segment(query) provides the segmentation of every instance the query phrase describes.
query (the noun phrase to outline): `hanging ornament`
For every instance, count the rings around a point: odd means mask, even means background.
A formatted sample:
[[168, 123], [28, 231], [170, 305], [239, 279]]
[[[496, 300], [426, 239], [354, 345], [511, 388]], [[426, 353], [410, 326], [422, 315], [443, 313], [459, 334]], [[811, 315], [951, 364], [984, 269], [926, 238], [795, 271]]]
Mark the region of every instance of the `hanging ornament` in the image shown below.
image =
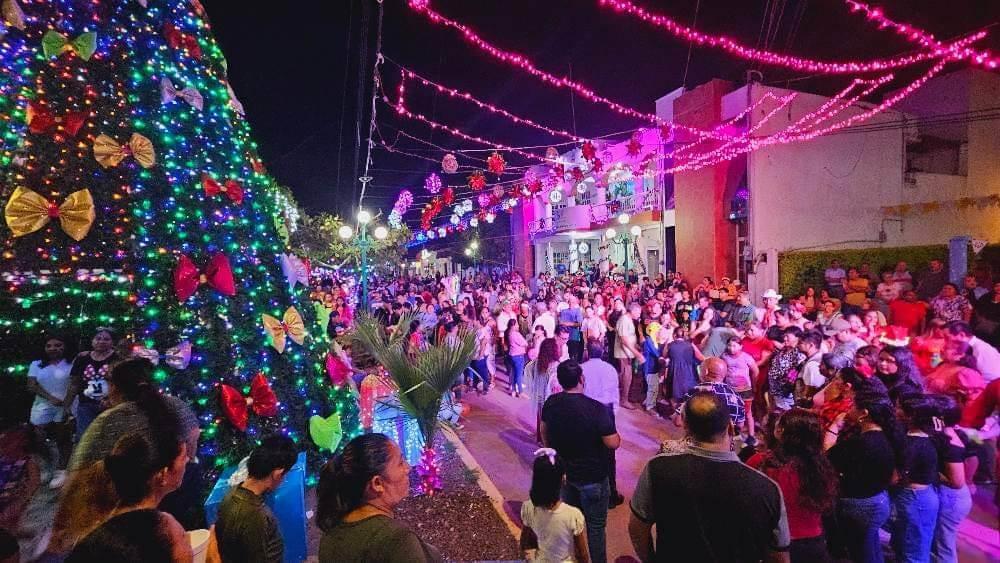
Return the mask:
[[340, 415], [336, 412], [325, 418], [319, 415], [313, 415], [309, 420], [309, 429], [310, 437], [319, 449], [323, 450], [334, 451], [340, 443], [343, 437], [343, 433]]
[[632, 135], [632, 136], [627, 144], [626, 149], [629, 156], [636, 156], [639, 154], [643, 147], [639, 137], [639, 133], [637, 132]]
[[477, 170], [471, 175], [467, 179], [469, 187], [474, 191], [479, 191], [486, 187], [487, 182], [485, 176], [482, 172]]
[[445, 227], [439, 227], [437, 233], [439, 238], [443, 238], [447, 235], [447, 231]]
[[487, 167], [488, 171], [498, 176], [503, 174], [506, 164], [504, 158], [497, 152], [493, 152], [487, 159]]
[[431, 173], [425, 180], [424, 186], [427, 191], [432, 194], [437, 194], [442, 188], [442, 182], [439, 176], [435, 173]]
[[672, 124], [668, 123], [662, 123], [659, 128], [659, 132], [660, 136], [663, 141], [668, 141], [672, 139], [673, 135], [673, 129]]
[[453, 154], [449, 153], [444, 156], [442, 160], [442, 169], [445, 173], [452, 174], [458, 171], [458, 167], [459, 167], [457, 159]]
[[445, 206], [450, 206], [454, 201], [454, 189], [450, 187], [445, 188], [442, 194], [442, 201]]
[[551, 203], [556, 204], [562, 201], [563, 197], [562, 190], [557, 188], [550, 191], [549, 194], [549, 199]]
[[400, 215], [404, 215], [409, 209], [413, 202], [413, 194], [408, 190], [403, 189], [399, 194], [392, 210]]
[[592, 172], [596, 174], [600, 174], [603, 170], [603, 161], [599, 158], [595, 158], [591, 164], [592, 168]]
[[25, 28], [25, 15], [17, 0], [3, 0], [2, 7], [0, 7], [3, 21], [8, 27], [19, 29], [23, 31]]
[[574, 167], [571, 171], [570, 175], [573, 181], [578, 183], [582, 181], [584, 177], [583, 171], [578, 167]]
[[560, 163], [553, 166], [551, 170], [552, 177], [556, 179], [561, 181], [565, 176], [565, 166], [561, 163]]
[[58, 205], [30, 189], [19, 186], [13, 192], [4, 209], [4, 213], [7, 224], [15, 237], [23, 236], [41, 229], [53, 219], [57, 219], [64, 232], [74, 240], [81, 241], [89, 231], [96, 217], [93, 199], [88, 189], [77, 190], [66, 197], [63, 203]]
[[492, 224], [494, 221], [496, 217], [495, 213], [490, 212], [486, 214], [485, 219], [488, 223]]
[[547, 147], [545, 154], [546, 159], [553, 161], [557, 160], [559, 156], [558, 150], [554, 147]]
[[305, 326], [302, 317], [294, 306], [291, 306], [286, 309], [281, 320], [267, 314], [262, 314], [262, 323], [266, 332], [270, 337], [271, 344], [280, 354], [285, 351], [287, 340], [290, 339], [300, 345], [304, 343], [306, 332]]
[[221, 398], [223, 411], [229, 421], [237, 428], [242, 431], [246, 430], [248, 423], [250, 410], [262, 417], [275, 417], [278, 413], [278, 400], [269, 383], [262, 373], [258, 373], [251, 382], [250, 389], [250, 396], [245, 398], [238, 390], [231, 386], [225, 384], [221, 385]]
[[581, 153], [584, 159], [589, 160], [593, 160], [596, 156], [596, 149], [593, 144], [589, 141], [585, 141], [581, 147]]
[[478, 196], [478, 202], [481, 207], [488, 207], [491, 199], [489, 194], [483, 193]]
[[459, 216], [457, 214], [453, 214], [450, 218], [450, 222], [454, 225], [458, 225], [459, 224], [461, 220]]
[[581, 195], [585, 194], [586, 193], [588, 188], [585, 182], [579, 182], [576, 186], [576, 192]]
[[474, 227], [472, 228], [478, 227], [479, 222], [478, 218], [474, 217], [470, 218], [469, 223], [470, 227]]

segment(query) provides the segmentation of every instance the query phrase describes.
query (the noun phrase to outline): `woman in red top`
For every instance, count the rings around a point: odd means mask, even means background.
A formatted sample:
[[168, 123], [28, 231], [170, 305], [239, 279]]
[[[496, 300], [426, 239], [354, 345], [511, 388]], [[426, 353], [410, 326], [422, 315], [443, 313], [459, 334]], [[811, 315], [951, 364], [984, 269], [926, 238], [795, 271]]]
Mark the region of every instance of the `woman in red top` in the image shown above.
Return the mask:
[[827, 549], [822, 524], [822, 515], [833, 508], [836, 498], [837, 474], [822, 450], [823, 429], [819, 417], [813, 412], [799, 408], [793, 408], [780, 416], [774, 429], [775, 447], [769, 453], [751, 459], [749, 463], [775, 481], [780, 487], [785, 505], [791, 539], [790, 554], [792, 563], [803, 562], [811, 563], [832, 561]]

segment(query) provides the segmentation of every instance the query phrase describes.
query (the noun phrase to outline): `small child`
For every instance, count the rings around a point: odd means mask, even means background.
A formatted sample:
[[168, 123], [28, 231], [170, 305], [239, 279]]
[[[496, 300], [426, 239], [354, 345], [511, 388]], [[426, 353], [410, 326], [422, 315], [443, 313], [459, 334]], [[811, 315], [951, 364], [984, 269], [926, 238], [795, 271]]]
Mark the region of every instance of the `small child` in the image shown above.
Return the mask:
[[532, 483], [528, 498], [521, 506], [521, 517], [523, 526], [520, 544], [526, 560], [547, 563], [579, 562], [590, 563], [590, 558], [583, 514], [579, 509], [561, 501], [560, 494], [565, 481], [566, 471], [565, 465], [554, 449], [542, 448], [535, 452]]

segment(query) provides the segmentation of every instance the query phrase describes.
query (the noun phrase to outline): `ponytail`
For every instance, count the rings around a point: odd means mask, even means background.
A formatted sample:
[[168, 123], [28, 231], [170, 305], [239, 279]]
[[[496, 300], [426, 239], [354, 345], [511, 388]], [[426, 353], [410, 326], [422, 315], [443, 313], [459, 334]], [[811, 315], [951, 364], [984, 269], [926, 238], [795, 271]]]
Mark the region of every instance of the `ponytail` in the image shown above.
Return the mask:
[[155, 384], [152, 376], [153, 364], [144, 358], [130, 358], [117, 363], [111, 368], [108, 378], [125, 400], [134, 402], [137, 407], [147, 418], [149, 431], [154, 440], [158, 458], [172, 460], [176, 458], [179, 443], [183, 442], [185, 438], [181, 434], [180, 423], [176, 414], [169, 406]]
[[386, 435], [376, 433], [361, 435], [351, 440], [341, 453], [326, 463], [321, 470], [317, 492], [317, 523], [322, 530], [328, 531], [337, 525], [344, 516], [364, 504], [367, 486], [373, 477], [384, 474], [389, 462], [392, 442]]

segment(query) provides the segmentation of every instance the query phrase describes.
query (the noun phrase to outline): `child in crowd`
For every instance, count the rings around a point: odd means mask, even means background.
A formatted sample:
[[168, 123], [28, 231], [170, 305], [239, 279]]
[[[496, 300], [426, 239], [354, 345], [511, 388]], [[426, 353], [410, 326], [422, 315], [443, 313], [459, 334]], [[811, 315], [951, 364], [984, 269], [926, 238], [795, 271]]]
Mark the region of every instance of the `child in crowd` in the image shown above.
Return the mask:
[[544, 563], [585, 562], [590, 561], [583, 513], [577, 508], [561, 501], [561, 491], [566, 479], [566, 469], [563, 461], [552, 448], [541, 448], [535, 452], [532, 481], [529, 497], [521, 506], [521, 517], [523, 524], [520, 545], [526, 560]]

